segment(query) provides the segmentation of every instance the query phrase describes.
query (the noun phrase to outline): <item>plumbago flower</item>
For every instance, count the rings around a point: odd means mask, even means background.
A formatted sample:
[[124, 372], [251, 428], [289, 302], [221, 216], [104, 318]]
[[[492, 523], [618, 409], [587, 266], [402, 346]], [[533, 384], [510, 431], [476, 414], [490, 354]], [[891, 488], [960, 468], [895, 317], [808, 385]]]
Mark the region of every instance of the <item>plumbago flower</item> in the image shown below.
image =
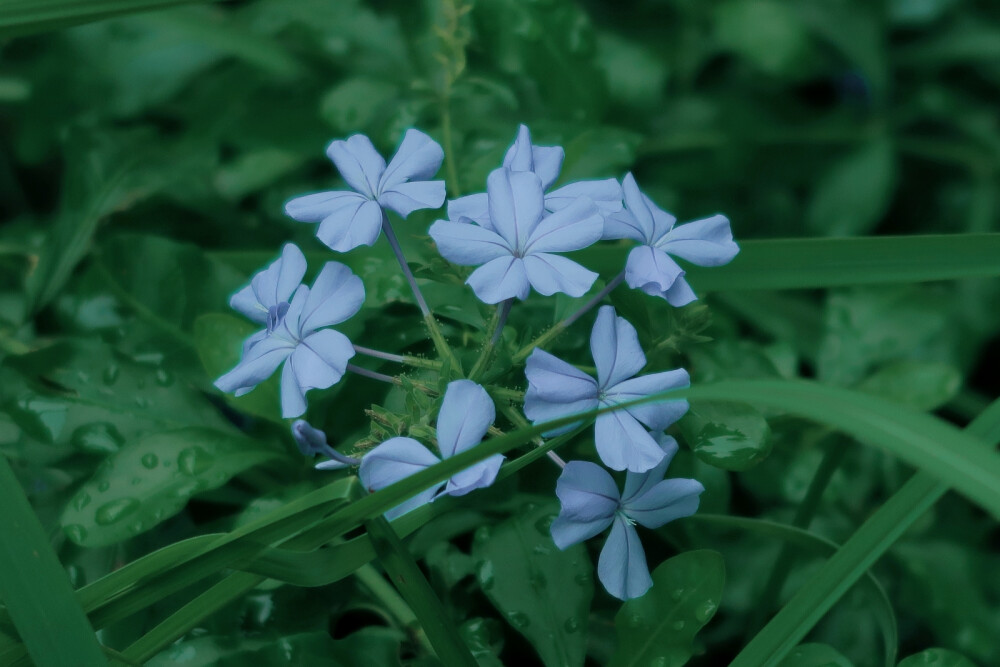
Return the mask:
[[[519, 127], [516, 139], [506, 152], [502, 166], [516, 172], [533, 172], [540, 178], [543, 191], [548, 190], [557, 179], [565, 156], [564, 150], [558, 146], [537, 146], [532, 143], [529, 129], [523, 123]], [[544, 208], [552, 213], [568, 206], [581, 196], [586, 196], [592, 200], [602, 215], [622, 210], [622, 189], [615, 178], [603, 180], [590, 180], [571, 183], [546, 194], [544, 198]], [[448, 218], [456, 223], [463, 218], [469, 218], [484, 227], [490, 227], [487, 193], [479, 193], [451, 200], [448, 204]]]
[[676, 440], [661, 434], [659, 441], [663, 454], [659, 465], [642, 474], [629, 472], [621, 495], [613, 478], [602, 467], [590, 462], [572, 461], [567, 464], [557, 482], [556, 493], [561, 503], [560, 513], [550, 526], [550, 533], [560, 550], [595, 536], [611, 526], [611, 531], [602, 549], [598, 564], [598, 577], [609, 593], [624, 600], [642, 596], [653, 584], [640, 540], [633, 524], [638, 523], [648, 528], [658, 528], [673, 520], [689, 516], [696, 513], [704, 487], [697, 480], [680, 478], [664, 479], [664, 475], [678, 449]]
[[[635, 328], [623, 318], [616, 316], [613, 306], [605, 306], [600, 309], [591, 334], [590, 345], [598, 376], [597, 380], [541, 349], [535, 349], [527, 361], [525, 370], [529, 385], [525, 396], [524, 409], [526, 416], [536, 424], [573, 414], [624, 403], [671, 389], [689, 386], [689, 377], [684, 368], [634, 377], [647, 364]], [[660, 432], [681, 417], [689, 407], [686, 400], [670, 400], [633, 406], [600, 415], [595, 422], [595, 440], [599, 457], [609, 468], [640, 473], [651, 469], [664, 459], [664, 451], [643, 425]]]
[[289, 418], [304, 414], [306, 407], [305, 393], [311, 389], [325, 389], [338, 382], [345, 372], [348, 360], [356, 354], [352, 344], [343, 334], [327, 327], [343, 322], [357, 313], [364, 301], [365, 293], [362, 281], [346, 266], [337, 262], [326, 262], [311, 288], [300, 284], [306, 265], [302, 252], [294, 244], [285, 244], [281, 257], [254, 277], [250, 284], [232, 297], [231, 306], [256, 322], [265, 324], [265, 329], [254, 334], [245, 341], [241, 359], [236, 367], [215, 381], [217, 389], [240, 396], [247, 393], [269, 377], [284, 363], [281, 379], [282, 416]]
[[372, 246], [381, 232], [385, 207], [405, 218], [413, 211], [428, 208], [438, 208], [443, 204], [446, 194], [444, 181], [430, 179], [439, 169], [444, 156], [442, 148], [426, 134], [409, 128], [388, 166], [368, 137], [360, 134], [332, 142], [326, 152], [353, 191], [330, 191], [307, 195], [290, 200], [285, 206], [285, 213], [299, 222], [320, 223], [316, 236], [334, 251], [345, 252], [362, 245]]
[[[438, 462], [463, 452], [479, 444], [495, 419], [495, 406], [484, 388], [469, 380], [459, 380], [448, 383], [436, 424], [438, 447], [441, 453], [441, 459], [413, 438], [404, 437], [391, 438], [372, 450], [362, 458], [359, 474], [364, 485], [371, 491], [382, 489]], [[424, 491], [387, 512], [385, 517], [393, 519], [434, 500], [439, 495], [459, 496], [492, 485], [505, 456], [496, 454], [452, 476], [444, 485], [444, 491], [439, 491], [441, 484]]]
[[314, 427], [304, 420], [299, 419], [294, 422], [291, 427], [293, 438], [299, 450], [303, 456], [310, 457], [320, 454], [327, 456], [329, 460], [316, 465], [317, 469], [331, 470], [344, 468], [360, 464], [360, 460], [342, 454], [329, 445], [325, 433]]
[[630, 172], [623, 180], [626, 209], [606, 217], [604, 239], [633, 239], [643, 244], [631, 250], [627, 260], [625, 279], [629, 286], [653, 296], [664, 298], [673, 306], [680, 307], [698, 299], [683, 276], [685, 272], [669, 255], [674, 255], [700, 266], [719, 266], [730, 262], [739, 251], [739, 247], [733, 240], [729, 220], [722, 214], [676, 226], [676, 218], [658, 207], [640, 191], [634, 178]]
[[446, 259], [461, 265], [481, 265], [469, 277], [467, 282], [481, 301], [493, 304], [515, 297], [526, 299], [532, 287], [544, 296], [560, 292], [576, 297], [585, 294], [599, 275], [574, 262], [553, 253], [573, 251], [586, 247], [600, 239], [604, 226], [602, 218], [593, 202], [588, 197], [578, 197], [570, 204], [551, 214], [545, 214], [542, 180], [532, 172], [515, 172], [505, 167], [493, 171], [488, 178], [488, 224], [462, 217], [458, 222], [439, 220], [431, 226], [429, 233]]

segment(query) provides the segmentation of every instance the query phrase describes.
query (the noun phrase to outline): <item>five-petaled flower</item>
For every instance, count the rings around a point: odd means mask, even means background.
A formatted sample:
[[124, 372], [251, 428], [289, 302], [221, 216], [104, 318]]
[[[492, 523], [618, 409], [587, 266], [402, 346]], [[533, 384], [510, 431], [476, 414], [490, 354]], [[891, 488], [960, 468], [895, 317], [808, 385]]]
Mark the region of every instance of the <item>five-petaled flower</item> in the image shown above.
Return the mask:
[[[438, 462], [452, 457], [478, 445], [495, 419], [495, 406], [484, 388], [469, 380], [457, 380], [448, 383], [436, 424], [438, 448], [441, 454], [441, 459], [413, 438], [405, 437], [391, 438], [373, 449], [362, 458], [359, 474], [364, 485], [371, 491], [382, 489]], [[504, 459], [502, 455], [496, 454], [453, 475], [448, 481], [425, 490], [387, 512], [385, 517], [393, 519], [421, 506], [441, 495], [460, 496], [492, 484]], [[443, 483], [446, 488], [438, 492]]]
[[413, 211], [428, 208], [440, 208], [446, 197], [444, 180], [429, 180], [439, 169], [444, 156], [442, 148], [426, 134], [409, 128], [388, 167], [368, 137], [359, 134], [330, 143], [326, 152], [353, 191], [330, 191], [296, 197], [285, 204], [285, 213], [299, 222], [319, 223], [317, 237], [334, 251], [345, 252], [362, 245], [372, 246], [376, 241], [382, 228], [385, 207], [405, 218]]
[[672, 306], [679, 307], [694, 301], [697, 297], [683, 276], [685, 272], [669, 255], [674, 255], [700, 266], [719, 266], [730, 262], [740, 250], [733, 240], [729, 220], [722, 214], [676, 226], [676, 218], [660, 208], [641, 192], [633, 176], [630, 172], [623, 180], [626, 209], [606, 217], [604, 239], [631, 239], [643, 244], [631, 249], [626, 266], [626, 281], [630, 287], [667, 300]]
[[[529, 129], [522, 123], [513, 144], [507, 149], [502, 166], [516, 172], [533, 172], [539, 177], [544, 191], [548, 191], [558, 177], [565, 155], [562, 147], [533, 145]], [[602, 215], [620, 211], [622, 207], [622, 190], [618, 180], [612, 178], [603, 180], [589, 180], [573, 182], [547, 193], [544, 198], [544, 209], [555, 212], [571, 204], [580, 196], [585, 196], [592, 200]], [[464, 216], [485, 227], [489, 227], [488, 193], [477, 193], [448, 201], [448, 216], [451, 221], [459, 222]]]
[[[571, 365], [540, 349], [535, 349], [527, 361], [525, 372], [529, 382], [524, 405], [525, 415], [536, 424], [581, 412], [617, 405], [669, 390], [689, 386], [689, 377], [684, 368], [634, 377], [647, 364], [635, 328], [623, 318], [616, 316], [613, 306], [604, 306], [600, 310], [592, 331], [590, 345], [598, 376], [596, 380]], [[611, 469], [644, 472], [656, 466], [664, 457], [663, 451], [643, 425], [660, 432], [681, 417], [689, 408], [686, 400], [668, 400], [634, 405], [597, 416], [595, 427], [595, 442], [600, 459]]]
[[230, 302], [233, 308], [267, 327], [245, 340], [241, 359], [235, 368], [216, 380], [215, 386], [225, 392], [233, 392], [238, 396], [246, 394], [269, 377], [284, 363], [281, 379], [282, 415], [287, 418], [300, 416], [306, 409], [305, 393], [311, 389], [325, 389], [338, 382], [345, 372], [348, 360], [355, 354], [352, 343], [342, 333], [326, 327], [343, 322], [358, 312], [364, 302], [365, 294], [363, 283], [347, 266], [337, 262], [326, 262], [311, 288], [300, 284], [306, 268], [305, 257], [295, 245], [286, 243], [281, 257], [253, 278], [250, 285], [233, 296]]
[[680, 478], [664, 479], [664, 475], [678, 448], [676, 441], [663, 434], [660, 438], [663, 456], [660, 463], [647, 473], [627, 473], [624, 490], [620, 496], [616, 482], [607, 471], [592, 462], [572, 461], [567, 464], [557, 482], [556, 493], [561, 503], [560, 513], [551, 525], [550, 532], [557, 546], [562, 549], [595, 536], [611, 525], [611, 531], [602, 549], [598, 564], [598, 577], [609, 593], [622, 600], [640, 597], [653, 585], [642, 546], [634, 525], [638, 523], [648, 528], [657, 528], [673, 520], [689, 516], [696, 512], [704, 488], [697, 480]]
[[457, 222], [439, 220], [431, 226], [429, 233], [446, 259], [461, 265], [481, 265], [466, 280], [479, 299], [492, 304], [514, 297], [526, 299], [532, 287], [544, 296], [560, 292], [576, 297], [584, 295], [599, 275], [555, 253], [572, 251], [586, 247], [600, 239], [604, 226], [602, 217], [590, 198], [582, 196], [555, 212], [546, 215], [542, 182], [536, 174], [529, 171], [518, 172], [500, 167], [488, 177], [488, 217], [478, 221], [463, 217]]

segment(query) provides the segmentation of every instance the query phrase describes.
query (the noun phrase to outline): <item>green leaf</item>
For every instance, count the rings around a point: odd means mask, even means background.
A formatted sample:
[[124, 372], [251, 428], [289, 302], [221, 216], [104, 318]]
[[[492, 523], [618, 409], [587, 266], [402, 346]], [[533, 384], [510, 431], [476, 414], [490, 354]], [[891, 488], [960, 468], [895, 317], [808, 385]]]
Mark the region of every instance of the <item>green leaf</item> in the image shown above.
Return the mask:
[[948, 649], [940, 648], [932, 648], [910, 656], [900, 661], [898, 667], [923, 667], [932, 665], [934, 667], [975, 667], [975, 663], [956, 652]]
[[689, 411], [680, 422], [680, 428], [698, 458], [711, 465], [730, 471], [743, 471], [753, 467], [765, 459], [771, 451], [770, 428], [766, 420], [755, 408], [739, 403], [698, 402], [692, 404]]
[[47, 535], [24, 494], [5, 457], [0, 456], [0, 535], [0, 596], [32, 658], [39, 665], [78, 665], [82, 667], [98, 667], [108, 664], [100, 645], [75, 596], [68, 577], [51, 546]]
[[657, 664], [677, 666], [685, 664], [693, 654], [695, 635], [714, 615], [721, 600], [725, 578], [725, 568], [722, 556], [717, 552], [706, 550], [685, 552], [662, 563], [652, 572], [653, 586], [644, 596], [625, 602], [615, 617], [619, 644], [611, 663], [611, 667], [636, 667]]
[[[214, 379], [234, 368], [239, 361], [243, 342], [249, 336], [260, 329], [246, 320], [231, 315], [210, 313], [201, 316], [194, 321], [194, 338], [196, 350], [208, 376]], [[225, 393], [225, 400], [236, 408], [244, 412], [259, 416], [277, 423], [284, 423], [280, 411], [280, 399], [278, 387], [279, 374], [272, 377], [244, 396], [236, 397]]]
[[6, 0], [0, 8], [0, 38], [25, 35], [58, 29], [111, 17], [166, 8], [205, 0]]
[[804, 57], [808, 52], [809, 45], [807, 32], [795, 12], [786, 4], [772, 0], [729, 0], [715, 9], [715, 38], [722, 46], [738, 53], [765, 72], [776, 75], [792, 73], [801, 66]]
[[535, 648], [546, 666], [582, 666], [586, 655], [587, 624], [591, 600], [593, 595], [592, 566], [585, 547], [581, 544], [561, 551], [553, 543], [549, 527], [559, 508], [550, 504], [538, 505], [534, 502], [523, 505], [515, 516], [494, 526], [484, 526], [477, 531], [473, 545], [472, 555], [477, 561], [477, 576], [481, 589], [512, 627], [525, 636]]
[[807, 227], [814, 233], [827, 236], [848, 236], [868, 233], [874, 229], [886, 211], [893, 196], [897, 179], [897, 168], [893, 146], [888, 139], [878, 139], [849, 154], [835, 163], [823, 178], [814, 194], [806, 214]]
[[180, 511], [193, 495], [221, 486], [234, 476], [255, 465], [281, 457], [279, 452], [256, 441], [203, 428], [189, 428], [148, 435], [138, 442], [128, 444], [107, 460], [94, 477], [77, 491], [60, 519], [63, 528], [73, 541], [83, 546], [94, 547], [113, 544], [146, 531]]
[[324, 95], [321, 101], [321, 114], [334, 130], [345, 133], [370, 131], [378, 120], [385, 117], [390, 109], [399, 103], [400, 92], [397, 85], [368, 77], [356, 77], [341, 81]]
[[957, 368], [949, 364], [911, 360], [902, 360], [885, 365], [868, 377], [857, 386], [858, 390], [887, 398], [920, 410], [929, 411], [941, 407], [957, 395], [962, 383], [962, 375]]
[[[865, 238], [753, 240], [740, 241], [741, 251], [731, 263], [725, 266], [706, 268], [685, 265], [686, 275], [696, 292], [818, 288], [852, 285], [923, 282], [1000, 275], [1000, 264], [995, 260], [1000, 254], [1000, 234], [921, 235]], [[575, 259], [606, 276], [614, 276], [622, 270], [630, 245], [598, 246], [572, 254]], [[735, 230], [738, 239], [740, 231], [737, 223]]]
[[853, 663], [829, 645], [816, 643], [798, 645], [777, 667], [853, 667]]

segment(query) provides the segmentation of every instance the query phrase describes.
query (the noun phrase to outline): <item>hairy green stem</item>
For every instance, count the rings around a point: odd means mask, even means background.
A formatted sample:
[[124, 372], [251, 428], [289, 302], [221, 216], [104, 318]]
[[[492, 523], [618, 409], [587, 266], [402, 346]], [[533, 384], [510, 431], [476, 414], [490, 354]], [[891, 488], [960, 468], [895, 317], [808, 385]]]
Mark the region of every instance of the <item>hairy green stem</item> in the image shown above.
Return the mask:
[[494, 314], [487, 328], [493, 330], [491, 337], [484, 345], [469, 375], [469, 379], [475, 381], [488, 369], [492, 362], [497, 342], [498, 342], [512, 306], [513, 297], [504, 301], [496, 307]]

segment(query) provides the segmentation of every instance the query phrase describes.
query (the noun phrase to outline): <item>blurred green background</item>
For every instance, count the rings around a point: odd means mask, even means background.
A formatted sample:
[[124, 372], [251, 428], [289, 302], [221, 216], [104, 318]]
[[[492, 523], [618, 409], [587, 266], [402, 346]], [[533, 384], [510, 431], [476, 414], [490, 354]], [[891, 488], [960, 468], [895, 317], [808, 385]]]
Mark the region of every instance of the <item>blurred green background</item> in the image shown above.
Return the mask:
[[[562, 181], [623, 175], [631, 169], [648, 195], [683, 221], [721, 211], [730, 217], [736, 239], [997, 232], [1000, 148], [1000, 4], [989, 0], [589, 0], [255, 0], [186, 5], [155, 12], [130, 13], [151, 2], [106, 2], [102, 12], [128, 14], [88, 23], [87, 2], [7, 0], [0, 9], [0, 352], [21, 359], [2, 368], [0, 440], [47, 527], [58, 529], [59, 515], [102, 458], [161, 422], [113, 420], [113, 430], [75, 427], [104, 421], [73, 414], [30, 380], [64, 361], [65, 356], [23, 353], [73, 337], [100, 342], [73, 357], [77, 375], [57, 376], [59, 391], [108, 372], [107, 356], [146, 368], [163, 395], [162, 416], [214, 427], [221, 419], [198, 392], [210, 388], [200, 362], [183, 344], [214, 336], [203, 313], [224, 312], [226, 296], [291, 238], [314, 251], [313, 229], [282, 216], [283, 201], [339, 182], [322, 149], [331, 140], [361, 131], [388, 153], [408, 127], [419, 127], [446, 145], [449, 196], [481, 191], [521, 123], [529, 124], [537, 144], [560, 144], [567, 150]], [[986, 279], [913, 286], [712, 295], [715, 343], [683, 350], [696, 379], [804, 375], [835, 385], [865, 388], [964, 422], [1000, 391], [1000, 284]], [[961, 650], [985, 664], [998, 664], [1000, 533], [983, 514], [951, 496], [915, 528], [881, 573], [899, 612], [902, 655], [934, 643]], [[830, 434], [778, 419], [772, 457], [737, 480], [716, 468], [696, 468], [716, 493], [707, 510], [788, 520], [801, 500]], [[816, 532], [840, 540], [907, 477], [905, 467], [866, 449], [853, 455], [833, 479]], [[727, 580], [728, 611], [706, 630], [704, 642], [728, 656], [740, 644], [760, 583], [777, 552], [762, 540], [732, 540], [729, 546], [747, 566]], [[380, 253], [361, 253], [351, 266], [365, 277], [371, 298], [353, 333], [386, 334], [412, 312], [374, 309], [409, 297]], [[151, 549], [202, 529], [223, 513], [201, 506], [190, 519], [142, 542], [98, 551], [67, 546], [62, 554], [84, 581]], [[847, 600], [818, 635], [867, 665], [880, 645], [862, 594]], [[353, 414], [338, 426], [364, 432], [371, 392], [339, 397], [338, 409]], [[408, 242], [419, 259], [430, 214], [414, 216]], [[441, 303], [468, 304], [455, 285], [443, 285], [431, 296]], [[610, 628], [592, 623], [596, 656], [609, 651]], [[415, 326], [388, 346], [401, 350], [422, 334]], [[275, 603], [250, 600], [240, 609], [255, 631], [254, 608]], [[246, 412], [273, 411], [265, 397], [239, 405]], [[455, 307], [452, 328], [481, 321]], [[290, 631], [300, 620], [291, 613], [275, 622]], [[422, 275], [441, 269], [429, 259]], [[235, 631], [222, 621], [212, 631]]]

